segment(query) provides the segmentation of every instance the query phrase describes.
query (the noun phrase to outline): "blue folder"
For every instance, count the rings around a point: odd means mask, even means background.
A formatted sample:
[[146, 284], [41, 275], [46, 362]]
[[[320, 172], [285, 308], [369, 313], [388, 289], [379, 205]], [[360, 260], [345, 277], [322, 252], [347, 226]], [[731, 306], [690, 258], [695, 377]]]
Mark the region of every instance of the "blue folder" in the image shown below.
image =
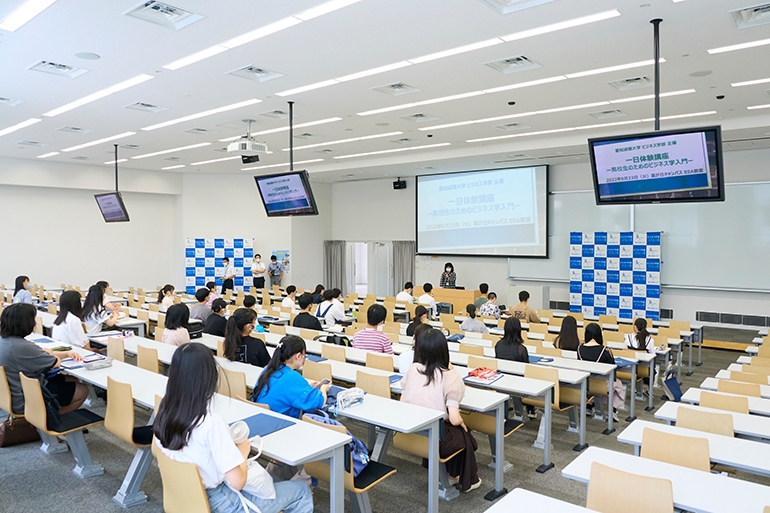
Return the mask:
[[327, 358], [324, 358], [317, 355], [310, 354], [306, 354], [306, 359], [315, 362], [322, 362], [327, 360]]
[[553, 362], [554, 360], [555, 359], [551, 358], [535, 355], [529, 355], [529, 363], [536, 363], [541, 362], [545, 363], [549, 362]]
[[403, 376], [399, 374], [394, 374], [389, 377], [391, 385], [399, 381], [403, 378]]
[[262, 413], [260, 413], [244, 419], [242, 419], [250, 428], [249, 438], [259, 435], [260, 438], [290, 426], [294, 424], [294, 422], [277, 417]]
[[629, 366], [634, 365], [634, 362], [633, 362], [621, 357], [615, 357], [615, 364], [616, 364], [618, 368], [626, 367]]

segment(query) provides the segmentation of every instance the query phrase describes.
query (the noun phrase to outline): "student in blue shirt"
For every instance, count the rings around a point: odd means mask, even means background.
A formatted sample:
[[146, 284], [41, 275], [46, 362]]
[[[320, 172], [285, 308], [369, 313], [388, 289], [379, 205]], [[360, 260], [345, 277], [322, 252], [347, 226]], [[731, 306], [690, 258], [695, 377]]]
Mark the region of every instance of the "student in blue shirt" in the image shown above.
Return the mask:
[[305, 361], [306, 347], [303, 339], [293, 335], [288, 335], [282, 338], [271, 359], [260, 375], [252, 393], [251, 401], [269, 405], [271, 410], [283, 414], [299, 419], [303, 411], [310, 411], [323, 407], [325, 403], [330, 384], [321, 385], [317, 382], [308, 382], [300, 373]]
[[15, 288], [13, 298], [13, 304], [24, 303], [29, 304], [33, 304], [31, 293], [27, 289], [29, 282], [29, 277], [24, 275], [18, 276], [15, 280]]

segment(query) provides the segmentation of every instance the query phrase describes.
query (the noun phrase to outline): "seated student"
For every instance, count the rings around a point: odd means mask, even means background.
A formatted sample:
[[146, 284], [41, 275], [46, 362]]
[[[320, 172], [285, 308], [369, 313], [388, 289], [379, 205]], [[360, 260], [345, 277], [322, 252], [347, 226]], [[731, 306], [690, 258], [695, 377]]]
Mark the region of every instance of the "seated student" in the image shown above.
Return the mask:
[[466, 306], [466, 310], [468, 317], [460, 324], [460, 330], [468, 332], [475, 332], [479, 333], [488, 334], [489, 332], [487, 326], [482, 322], [476, 319], [476, 308], [474, 304], [469, 304]]
[[459, 405], [464, 396], [465, 386], [460, 375], [450, 367], [448, 346], [445, 336], [438, 330], [430, 329], [420, 336], [415, 356], [415, 362], [409, 367], [401, 381], [403, 389], [401, 401], [445, 412], [443, 437], [439, 443], [439, 455], [445, 458], [460, 449], [465, 449], [445, 464], [451, 482], [459, 483], [463, 492], [469, 492], [480, 487], [481, 483], [478, 473], [475, 452], [478, 446], [470, 431], [465, 425], [459, 411]]
[[401, 353], [398, 357], [398, 369], [401, 374], [406, 372], [411, 364], [414, 363], [414, 357], [417, 347], [419, 338], [427, 331], [434, 328], [429, 324], [421, 324], [414, 329], [413, 344], [407, 351]]
[[488, 297], [488, 301], [481, 306], [480, 311], [480, 315], [485, 316], [490, 316], [499, 319], [501, 315], [500, 310], [496, 303], [497, 296], [495, 292], [490, 292], [487, 297]]
[[207, 305], [211, 308], [215, 299], [219, 298], [219, 295], [216, 290], [216, 285], [215, 281], [210, 281], [206, 283], [206, 288], [209, 289], [210, 293], [208, 298]]
[[397, 294], [395, 299], [396, 303], [401, 303], [412, 304], [414, 299], [413, 296], [413, 283], [410, 281], [405, 283], [403, 290]]
[[522, 337], [522, 330], [520, 321], [515, 318], [508, 318], [504, 324], [504, 335], [495, 346], [495, 357], [501, 359], [529, 363], [529, 356]]
[[323, 319], [324, 326], [328, 327], [333, 325], [340, 321], [346, 320], [343, 311], [341, 316], [339, 311], [334, 302], [335, 295], [333, 290], [325, 290], [323, 294], [324, 301], [318, 305], [315, 316], [319, 319]]
[[286, 292], [287, 296], [282, 299], [281, 307], [294, 309], [296, 305], [295, 301], [296, 291], [296, 286], [292, 285], [286, 286]]
[[[109, 302], [106, 297], [103, 300], [103, 305], [107, 310], [114, 311], [119, 311], [121, 305], [116, 303]], [[107, 290], [110, 288], [110, 284], [106, 281], [102, 280], [101, 281], [97, 281], [95, 285], [102, 287], [106, 296]]]
[[[615, 364], [615, 360], [610, 348], [603, 345], [603, 337], [601, 327], [595, 323], [589, 323], [585, 329], [585, 343], [580, 346], [577, 351], [578, 359], [588, 361], [611, 364]], [[616, 379], [614, 385], [615, 390], [613, 398], [613, 420], [618, 423], [617, 410], [624, 402], [623, 386], [620, 380]], [[593, 403], [589, 403], [589, 415], [593, 415]]]
[[424, 293], [418, 298], [418, 303], [422, 305], [429, 305], [430, 314], [434, 317], [438, 317], [438, 308], [436, 302], [433, 297], [432, 291], [433, 287], [431, 283], [425, 283], [423, 286]]
[[79, 292], [73, 290], [69, 290], [62, 293], [59, 298], [59, 313], [57, 317], [54, 321], [54, 325], [52, 329], [52, 338], [56, 340], [72, 346], [82, 347], [90, 350], [90, 344], [82, 325], [82, 309], [81, 296]]
[[292, 335], [288, 335], [282, 338], [271, 359], [260, 375], [251, 395], [251, 400], [255, 402], [269, 405], [272, 411], [300, 419], [302, 413], [311, 411], [323, 407], [326, 401], [327, 393], [331, 385], [314, 382], [308, 382], [300, 373], [304, 364], [306, 356], [306, 347], [305, 342], [302, 338]]
[[256, 307], [257, 302], [256, 297], [255, 297], [251, 295], [246, 295], [243, 300], [243, 307], [246, 308], [250, 309], [258, 313], [257, 310], [257, 305]]
[[203, 321], [204, 323], [211, 314], [211, 308], [207, 305], [210, 293], [210, 290], [204, 287], [197, 290], [195, 296], [198, 303], [191, 308], [190, 309], [190, 318]]
[[[88, 388], [73, 378], [58, 374], [50, 379], [45, 375], [51, 369], [60, 367], [61, 359], [70, 358], [79, 362], [83, 358], [77, 353], [72, 351], [58, 352], [42, 349], [34, 343], [24, 339], [34, 331], [37, 311], [33, 305], [21, 303], [6, 306], [0, 315], [0, 366], [4, 367], [11, 394], [13, 413], [24, 414], [24, 397], [19, 376], [22, 371], [26, 377], [38, 379], [43, 387], [54, 396], [61, 406], [60, 412], [64, 413], [78, 409], [88, 396]], [[54, 419], [49, 415], [49, 422]], [[49, 424], [49, 428], [57, 427]]]
[[420, 305], [415, 308], [414, 317], [411, 323], [407, 326], [406, 333], [407, 336], [413, 336], [416, 328], [425, 323], [428, 323], [428, 310], [424, 306]]
[[333, 297], [332, 302], [336, 311], [335, 318], [345, 320], [346, 316], [342, 293], [339, 288], [332, 288]]
[[158, 293], [158, 297], [157, 302], [159, 306], [159, 312], [166, 312], [174, 303], [174, 295], [175, 287], [170, 284], [166, 284]]
[[118, 311], [110, 312], [103, 307], [103, 299], [104, 293], [101, 287], [95, 285], [90, 287], [83, 304], [82, 313], [82, 319], [89, 334], [96, 334], [106, 329], [108, 330], [114, 327], [116, 322], [119, 320]]
[[324, 286], [322, 284], [318, 284], [312, 294], [314, 304], [319, 304], [324, 300], [323, 298], [323, 294], [325, 290]]
[[531, 323], [540, 323], [541, 321], [535, 310], [527, 305], [530, 295], [527, 291], [521, 290], [518, 295], [520, 303], [509, 309], [511, 314], [511, 315], [523, 321]]
[[386, 334], [376, 329], [383, 323], [387, 315], [385, 307], [379, 304], [372, 304], [367, 311], [367, 327], [356, 332], [351, 340], [353, 348], [389, 354], [393, 354], [392, 343]]
[[559, 334], [554, 341], [554, 346], [559, 349], [573, 351], [577, 351], [580, 345], [580, 341], [577, 330], [577, 321], [573, 316], [569, 315], [563, 319]]
[[643, 318], [637, 318], [634, 322], [634, 334], [626, 334], [624, 335], [626, 346], [630, 349], [651, 353], [655, 353], [655, 347], [654, 342], [647, 329], [647, 321]]
[[23, 275], [19, 276], [15, 279], [15, 288], [12, 303], [16, 304], [20, 303], [31, 304], [33, 303], [31, 293], [26, 289], [29, 285], [29, 277]]
[[313, 513], [312, 493], [306, 484], [298, 481], [275, 482], [267, 497], [261, 497], [242, 491], [248, 476], [246, 459], [251, 449], [250, 440], [235, 446], [229, 432], [228, 425], [220, 415], [212, 411], [211, 402], [217, 390], [219, 377], [218, 367], [210, 349], [200, 343], [191, 343], [183, 346], [174, 352], [170, 366], [166, 393], [159, 406], [153, 425], [154, 438], [153, 442], [168, 458], [185, 463], [193, 463], [197, 466], [208, 500], [210, 511], [214, 513], [235, 513], [244, 511], [241, 500], [246, 498], [264, 513], [276, 513], [282, 510], [286, 513]]
[[267, 366], [271, 358], [266, 349], [264, 341], [251, 335], [257, 323], [257, 314], [251, 309], [238, 307], [228, 319], [225, 331], [224, 348], [224, 356], [232, 361], [237, 361], [261, 367]]
[[474, 299], [474, 306], [478, 309], [485, 303], [487, 302], [487, 296], [489, 289], [489, 285], [486, 283], [482, 283], [479, 285], [479, 289], [482, 295]]
[[321, 331], [322, 327], [320, 321], [315, 317], [309, 313], [309, 311], [313, 304], [313, 296], [307, 293], [299, 296], [298, 301], [301, 312], [294, 318], [293, 325], [295, 327]]
[[212, 307], [212, 314], [207, 319], [204, 324], [204, 333], [223, 337], [225, 334], [226, 325], [227, 321], [224, 316], [227, 314], [227, 304], [221, 297], [214, 300]]
[[170, 306], [166, 314], [165, 327], [162, 334], [162, 342], [176, 346], [190, 342], [188, 327], [190, 312], [189, 308], [183, 304], [176, 304]]

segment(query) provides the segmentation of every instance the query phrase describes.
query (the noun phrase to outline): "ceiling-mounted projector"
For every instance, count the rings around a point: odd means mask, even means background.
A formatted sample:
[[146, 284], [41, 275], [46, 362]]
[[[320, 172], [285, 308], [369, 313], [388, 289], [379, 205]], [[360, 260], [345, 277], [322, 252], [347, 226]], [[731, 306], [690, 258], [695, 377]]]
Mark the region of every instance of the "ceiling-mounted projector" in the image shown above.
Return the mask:
[[268, 153], [267, 144], [258, 142], [251, 137], [250, 136], [250, 125], [252, 120], [244, 120], [247, 124], [247, 134], [234, 141], [227, 146], [227, 153], [235, 155], [241, 155], [243, 164], [251, 163], [259, 161], [258, 153]]

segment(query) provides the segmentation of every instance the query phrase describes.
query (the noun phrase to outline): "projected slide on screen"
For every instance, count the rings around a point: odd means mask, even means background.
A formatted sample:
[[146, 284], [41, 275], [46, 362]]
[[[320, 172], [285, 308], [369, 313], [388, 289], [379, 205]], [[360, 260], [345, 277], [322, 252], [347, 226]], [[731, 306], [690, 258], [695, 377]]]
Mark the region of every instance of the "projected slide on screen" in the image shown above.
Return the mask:
[[426, 176], [418, 176], [417, 181], [417, 252], [423, 254], [519, 256], [526, 257], [547, 257], [547, 166], [477, 171]]

